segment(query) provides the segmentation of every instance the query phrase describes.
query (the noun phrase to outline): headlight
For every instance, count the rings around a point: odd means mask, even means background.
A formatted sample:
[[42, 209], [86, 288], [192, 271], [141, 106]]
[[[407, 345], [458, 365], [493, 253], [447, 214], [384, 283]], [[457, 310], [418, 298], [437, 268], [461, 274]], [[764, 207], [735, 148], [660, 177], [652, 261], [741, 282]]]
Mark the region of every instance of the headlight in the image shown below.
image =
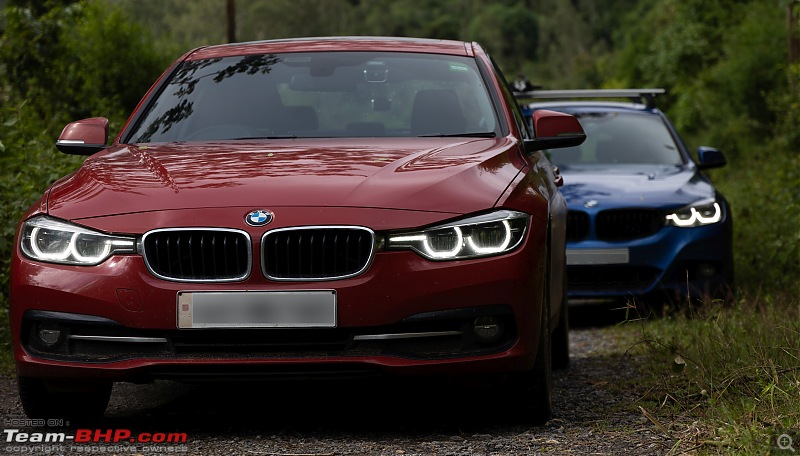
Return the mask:
[[529, 215], [520, 212], [505, 210], [501, 210], [487, 214], [473, 217], [413, 232], [391, 234], [388, 238], [387, 249], [411, 249], [430, 260], [451, 260], [484, 257], [504, 253], [512, 250], [518, 246], [523, 238], [528, 225]]
[[135, 239], [130, 237], [113, 236], [61, 221], [45, 216], [38, 216], [23, 222], [21, 237], [21, 250], [28, 257], [35, 260], [55, 263], [90, 266], [99, 264], [115, 253], [135, 253]]
[[706, 225], [716, 223], [723, 219], [722, 209], [714, 199], [699, 201], [669, 214], [666, 217], [667, 223], [679, 227], [693, 227]]

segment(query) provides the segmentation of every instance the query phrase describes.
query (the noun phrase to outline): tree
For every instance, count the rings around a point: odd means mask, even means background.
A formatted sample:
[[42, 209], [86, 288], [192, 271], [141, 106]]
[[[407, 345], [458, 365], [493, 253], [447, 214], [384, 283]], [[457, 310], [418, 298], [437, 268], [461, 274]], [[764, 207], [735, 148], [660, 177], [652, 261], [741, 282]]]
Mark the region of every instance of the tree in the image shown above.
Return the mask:
[[536, 17], [533, 11], [522, 2], [505, 3], [491, 3], [482, 8], [481, 14], [472, 15], [469, 24], [468, 34], [464, 39], [478, 41], [492, 54], [504, 71], [516, 74], [524, 62], [536, 60], [537, 56], [537, 45], [539, 37]]
[[53, 144], [66, 122], [90, 116], [105, 116], [111, 119], [113, 128], [119, 128], [145, 91], [165, 68], [171, 58], [161, 53], [146, 30], [126, 18], [118, 9], [95, 0], [55, 2], [17, 1], [10, 1], [5, 13], [7, 27], [0, 41], [0, 100], [0, 194], [4, 202], [0, 213], [0, 282], [3, 288], [1, 305], [6, 295], [9, 253], [12, 248], [15, 227], [24, 210], [36, 200], [47, 186], [76, 167], [80, 161], [80, 157], [68, 157], [56, 151]]

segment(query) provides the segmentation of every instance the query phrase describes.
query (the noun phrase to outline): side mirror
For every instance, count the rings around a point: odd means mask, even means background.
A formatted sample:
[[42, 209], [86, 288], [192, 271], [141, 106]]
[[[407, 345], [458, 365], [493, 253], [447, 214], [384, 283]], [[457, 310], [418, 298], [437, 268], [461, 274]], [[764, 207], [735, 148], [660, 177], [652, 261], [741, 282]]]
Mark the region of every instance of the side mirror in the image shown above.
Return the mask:
[[698, 156], [698, 169], [708, 169], [721, 167], [726, 165], [727, 163], [725, 156], [721, 151], [712, 147], [703, 146], [699, 147], [697, 152]]
[[80, 120], [70, 123], [63, 130], [56, 143], [56, 147], [63, 153], [74, 155], [91, 155], [107, 147], [106, 144], [108, 133], [108, 126], [109, 122], [107, 118], [99, 117]]
[[525, 141], [524, 146], [526, 152], [530, 153], [541, 150], [547, 149], [577, 146], [583, 143], [586, 138], [585, 132], [576, 118], [572, 115], [554, 111], [544, 110], [537, 110], [533, 113], [532, 122], [536, 138]]

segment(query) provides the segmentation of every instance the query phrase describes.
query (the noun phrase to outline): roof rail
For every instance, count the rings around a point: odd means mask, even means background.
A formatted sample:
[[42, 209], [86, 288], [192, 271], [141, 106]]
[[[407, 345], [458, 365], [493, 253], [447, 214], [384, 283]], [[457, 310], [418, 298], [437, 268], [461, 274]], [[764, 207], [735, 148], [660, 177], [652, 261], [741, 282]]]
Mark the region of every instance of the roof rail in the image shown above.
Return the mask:
[[661, 88], [644, 88], [640, 89], [598, 89], [576, 90], [534, 90], [522, 92], [514, 92], [515, 96], [520, 99], [563, 99], [586, 98], [629, 98], [634, 102], [638, 102], [644, 104], [649, 108], [655, 108], [655, 95], [665, 93], [665, 89]]

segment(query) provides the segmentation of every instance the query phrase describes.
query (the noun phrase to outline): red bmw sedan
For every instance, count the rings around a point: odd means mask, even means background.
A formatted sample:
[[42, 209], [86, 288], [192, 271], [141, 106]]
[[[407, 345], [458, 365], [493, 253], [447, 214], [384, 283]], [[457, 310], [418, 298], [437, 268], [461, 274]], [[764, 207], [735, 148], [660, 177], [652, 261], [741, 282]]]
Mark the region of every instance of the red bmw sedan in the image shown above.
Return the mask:
[[203, 47], [190, 51], [175, 62], [149, 90], [115, 139], [108, 141], [108, 120], [99, 117], [67, 124], [56, 144], [62, 152], [89, 156], [75, 172], [54, 183], [20, 221], [12, 264], [11, 321], [21, 403], [29, 417], [103, 415], [114, 382], [259, 378], [275, 376], [368, 375], [496, 379], [510, 414], [541, 424], [551, 415], [551, 369], [568, 365], [568, 328], [565, 286], [565, 201], [559, 190], [562, 178], [547, 158], [546, 149], [579, 145], [586, 137], [574, 116], [538, 110], [530, 131], [498, 67], [477, 43], [384, 37], [341, 37], [279, 40]]

